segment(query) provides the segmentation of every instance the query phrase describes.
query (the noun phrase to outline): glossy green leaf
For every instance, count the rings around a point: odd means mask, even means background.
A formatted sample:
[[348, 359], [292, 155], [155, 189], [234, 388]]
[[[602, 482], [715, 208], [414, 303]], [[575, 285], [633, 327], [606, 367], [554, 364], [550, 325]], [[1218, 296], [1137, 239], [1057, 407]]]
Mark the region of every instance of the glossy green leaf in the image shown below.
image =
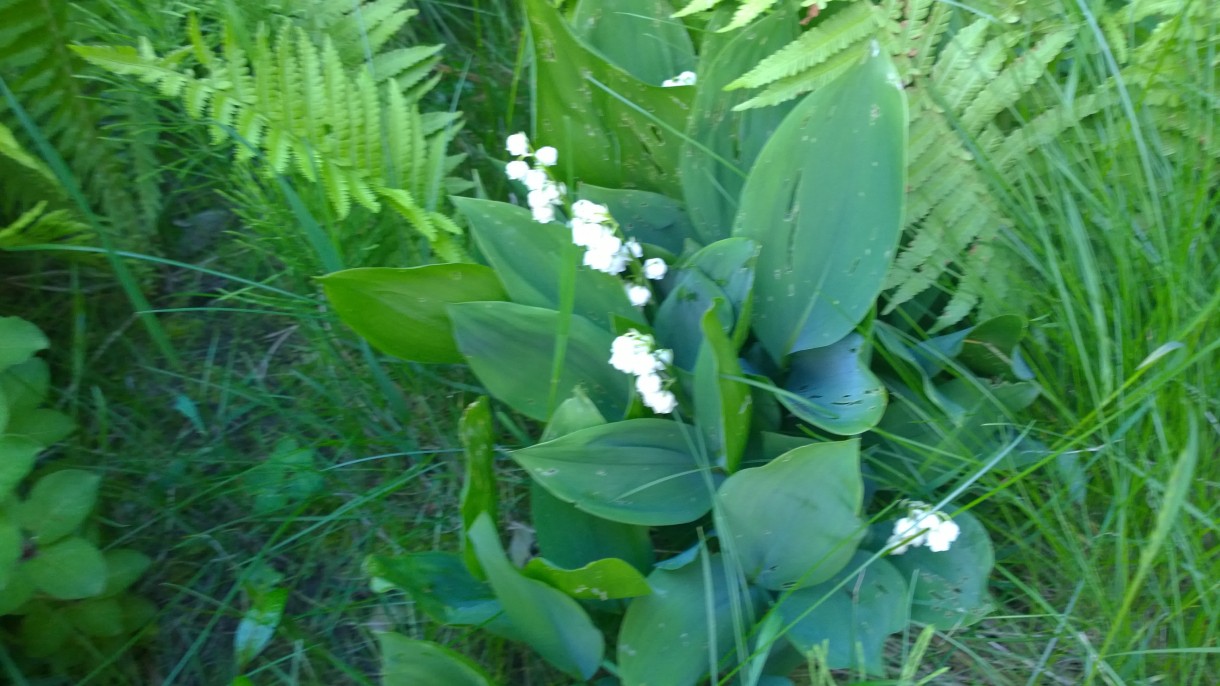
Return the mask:
[[683, 196], [693, 224], [702, 242], [709, 243], [730, 236], [742, 188], [759, 152], [794, 105], [789, 103], [773, 107], [734, 112], [733, 108], [750, 98], [748, 90], [725, 91], [724, 87], [754, 67], [763, 59], [789, 43], [799, 35], [799, 26], [787, 12], [774, 12], [733, 34], [707, 33], [700, 51], [699, 80], [686, 133], [689, 137], [680, 161]]
[[994, 606], [988, 590], [988, 581], [994, 562], [994, 552], [989, 536], [980, 522], [971, 513], [958, 513], [952, 517], [960, 528], [959, 536], [947, 552], [934, 552], [925, 547], [912, 548], [900, 555], [892, 555], [886, 558], [911, 586], [911, 617], [914, 621], [935, 625], [944, 632], [975, 623], [990, 613]]
[[385, 268], [361, 268], [332, 273], [320, 279], [330, 304], [344, 322], [379, 350], [403, 359], [429, 363], [458, 363], [463, 361], [453, 338], [447, 307], [450, 303], [505, 300], [507, 295], [494, 271], [482, 265], [453, 263], [401, 269]]
[[6, 584], [0, 586], [0, 617], [11, 614], [17, 613], [34, 597], [36, 590], [25, 569], [25, 565], [21, 564], [12, 570]]
[[533, 144], [556, 146], [560, 152], [557, 172], [560, 178], [612, 188], [637, 188], [676, 197], [681, 194], [677, 170], [692, 88], [667, 88], [643, 82], [610, 63], [573, 34], [563, 16], [546, 0], [525, 0], [525, 6], [534, 52], [535, 77], [534, 82], [536, 125]]
[[658, 308], [655, 325], [655, 335], [660, 347], [672, 349], [674, 353], [674, 365], [683, 370], [693, 371], [703, 340], [702, 330], [704, 314], [714, 306], [716, 316], [725, 330], [732, 330], [735, 320], [728, 296], [719, 286], [697, 269], [688, 268], [678, 271], [675, 286]]
[[625, 236], [633, 238], [642, 243], [654, 245], [676, 255], [683, 251], [687, 240], [696, 237], [686, 211], [680, 203], [663, 195], [646, 191], [603, 188], [583, 183], [578, 191], [580, 197], [606, 206]]
[[472, 625], [481, 626], [501, 635], [511, 634], [511, 626], [503, 615], [502, 608], [488, 584], [473, 577], [458, 554], [444, 552], [429, 552], [392, 557], [375, 555], [367, 557], [364, 564], [365, 571], [373, 580], [373, 587], [380, 589], [395, 587], [410, 596], [415, 605], [436, 622], [447, 625]]
[[4, 589], [9, 583], [23, 554], [24, 540], [20, 529], [15, 522], [4, 513], [0, 511], [0, 589]]
[[511, 457], [527, 469], [532, 478], [560, 499], [596, 516], [630, 524], [657, 526], [686, 523], [703, 516], [711, 507], [709, 477], [703, 473], [691, 451], [693, 436], [683, 435], [684, 427], [676, 422], [658, 419], [635, 419], [582, 430], [551, 441], [514, 451]]
[[860, 470], [858, 439], [840, 442], [818, 443], [794, 449], [766, 465], [739, 471], [725, 481], [718, 494], [717, 527], [723, 538], [728, 538], [747, 578], [765, 588], [776, 590], [806, 587], [824, 582], [842, 569], [851, 558], [866, 530], [860, 516], [863, 488]]
[[564, 269], [575, 269], [573, 312], [610, 331], [614, 316], [642, 323], [640, 312], [627, 300], [622, 280], [612, 275], [573, 265], [580, 265], [581, 249], [571, 243], [571, 231], [562, 223], [541, 224], [533, 220], [529, 211], [506, 203], [467, 198], [454, 198], [455, 205], [470, 222], [470, 231], [483, 255], [502, 281], [511, 300], [517, 304], [559, 310], [561, 301], [561, 275]]
[[791, 394], [779, 394], [779, 400], [797, 417], [821, 429], [841, 435], [858, 435], [876, 426], [884, 414], [886, 405], [885, 386], [869, 368], [869, 355], [862, 335], [852, 332], [843, 339], [828, 346], [794, 353], [789, 359], [790, 368], [784, 388]]
[[520, 637], [550, 663], [571, 676], [587, 680], [599, 669], [604, 650], [603, 637], [577, 602], [550, 586], [524, 576], [510, 563], [500, 544], [494, 525], [489, 516], [484, 514], [471, 526], [468, 536], [491, 585], [507, 616], [519, 632]]
[[49, 347], [49, 339], [32, 323], [17, 317], [0, 317], [0, 371], [26, 361], [39, 351]]
[[786, 635], [789, 641], [803, 653], [808, 653], [813, 647], [828, 643], [827, 666], [831, 669], [848, 669], [882, 675], [885, 667], [883, 649], [888, 636], [903, 629], [908, 623], [908, 601], [906, 585], [898, 571], [883, 558], [867, 563], [872, 554], [859, 551], [837, 575], [820, 584], [783, 595], [776, 608], [786, 625], [791, 625]]
[[35, 483], [27, 499], [18, 507], [18, 520], [39, 545], [46, 545], [66, 536], [79, 528], [93, 508], [96, 501], [100, 479], [98, 475], [83, 470], [67, 469], [44, 476]]
[[1025, 334], [1026, 324], [1024, 318], [1014, 315], [1005, 315], [986, 320], [971, 328], [968, 335], [964, 338], [958, 359], [976, 374], [986, 377], [992, 377], [1013, 381], [1033, 379], [1033, 374], [1021, 357], [1018, 346]]
[[755, 267], [759, 251], [758, 245], [749, 239], [735, 237], [720, 240], [701, 249], [691, 256], [688, 264], [709, 279], [724, 292], [738, 326], [747, 325], [752, 311], [752, 293], [755, 276]]
[[530, 496], [531, 518], [540, 555], [565, 568], [578, 568], [603, 558], [621, 558], [643, 573], [652, 567], [654, 554], [648, 527], [623, 523], [594, 516], [558, 498], [534, 481], [531, 485]]
[[521, 572], [526, 576], [542, 582], [561, 591], [574, 598], [585, 600], [607, 600], [636, 597], [649, 594], [651, 590], [642, 574], [628, 562], [615, 558], [599, 559], [578, 568], [568, 568], [562, 567], [542, 557], [535, 557], [528, 562]]
[[[486, 512], [494, 519], [497, 515], [497, 485], [494, 469], [494, 438], [489, 398], [484, 396], [469, 405], [463, 413], [459, 423], [459, 436], [464, 449], [465, 463], [463, 486], [460, 497], [460, 509], [462, 517], [463, 532], [467, 531], [480, 514]], [[464, 544], [463, 551], [466, 564], [473, 574], [478, 575], [482, 573], [472, 549]]]
[[702, 321], [703, 343], [695, 368], [696, 423], [703, 435], [705, 447], [716, 463], [732, 473], [738, 468], [749, 437], [750, 422], [753, 414], [751, 387], [734, 379], [744, 376], [734, 346], [725, 332], [713, 306], [705, 314]]
[[555, 311], [503, 302], [454, 304], [450, 306], [456, 340], [470, 367], [492, 396], [531, 418], [546, 421], [551, 414], [550, 399], [568, 398], [579, 385], [605, 416], [617, 418], [624, 415], [631, 395], [631, 378], [608, 364], [613, 336], [582, 317], [571, 316], [562, 372], [553, 389], [551, 371], [561, 313]]
[[436, 643], [413, 639], [394, 633], [380, 632], [376, 634], [381, 656], [381, 685], [386, 686], [420, 686], [431, 684], [450, 686], [492, 686], [493, 682], [478, 666], [462, 655]]
[[[1040, 394], [1040, 386], [1031, 382], [989, 384], [973, 378], [957, 378], [936, 387], [937, 396], [943, 399], [943, 405], [938, 406], [899, 386], [891, 385], [893, 399], [880, 425], [886, 437], [883, 449], [876, 454], [878, 458], [900, 472], [912, 476], [929, 488], [936, 488], [976, 468], [991, 455], [1005, 448], [1018, 435], [1012, 416], [1032, 403]], [[1027, 445], [1013, 449], [1001, 465], [1010, 468], [1017, 465]], [[952, 415], [943, 410], [942, 406], [952, 408]]]
[[50, 387], [50, 377], [47, 365], [43, 359], [34, 357], [0, 372], [0, 398], [7, 400], [9, 411], [13, 413], [19, 413], [35, 409], [45, 401]]
[[44, 447], [28, 437], [0, 435], [0, 502], [4, 501], [33, 469], [37, 455]]
[[64, 600], [74, 600], [97, 596], [104, 591], [106, 579], [106, 561], [97, 547], [82, 538], [71, 537], [45, 547], [39, 547], [35, 555], [24, 563], [24, 572], [38, 590], [53, 598]]
[[735, 223], [735, 234], [753, 238], [761, 247], [757, 268], [754, 328], [770, 355], [778, 362], [790, 353], [829, 345], [850, 333], [875, 303], [901, 234], [905, 193], [907, 111], [904, 95], [894, 67], [885, 54], [867, 58], [839, 79], [807, 96], [785, 119], [760, 154], [742, 192], [742, 201]]
[[22, 618], [18, 633], [18, 638], [22, 646], [24, 655], [30, 658], [47, 658], [62, 652], [64, 647], [73, 635], [74, 629], [66, 614], [44, 603], [34, 603], [29, 612]]
[[251, 600], [251, 605], [242, 616], [234, 636], [234, 644], [235, 658], [239, 668], [246, 665], [265, 649], [273, 637], [282, 619], [289, 592], [288, 588], [277, 588], [266, 592], [256, 594]]
[[72, 623], [83, 635], [94, 637], [113, 637], [122, 635], [124, 631], [123, 611], [119, 602], [112, 598], [101, 598], [72, 603], [64, 610]]
[[6, 433], [11, 436], [21, 436], [31, 439], [44, 446], [50, 446], [62, 440], [72, 433], [76, 427], [75, 422], [68, 416], [58, 411], [44, 408], [39, 408], [18, 413], [14, 411], [9, 418]]
[[104, 556], [107, 568], [105, 586], [102, 596], [112, 596], [126, 590], [140, 578], [152, 564], [152, 560], [146, 555], [138, 551], [130, 549], [115, 549], [105, 552]]
[[605, 424], [606, 421], [596, 406], [578, 386], [572, 396], [559, 405], [543, 432], [540, 442], [546, 442], [579, 430]]
[[677, 569], [658, 569], [646, 578], [654, 593], [631, 601], [618, 636], [618, 664], [622, 686], [695, 686], [709, 673], [709, 664], [716, 664], [736, 647], [735, 636], [749, 634], [751, 626], [735, 626], [734, 607], [739, 608], [743, 617], [751, 616], [750, 610], [757, 605], [757, 599], [743, 597], [740, 585], [726, 571], [729, 562], [717, 554], [699, 558]]
[[572, 13], [570, 23], [575, 34], [615, 65], [643, 82], [658, 85], [682, 72], [695, 69], [696, 61], [694, 48], [684, 23], [670, 19], [675, 10], [668, 0], [579, 0]]

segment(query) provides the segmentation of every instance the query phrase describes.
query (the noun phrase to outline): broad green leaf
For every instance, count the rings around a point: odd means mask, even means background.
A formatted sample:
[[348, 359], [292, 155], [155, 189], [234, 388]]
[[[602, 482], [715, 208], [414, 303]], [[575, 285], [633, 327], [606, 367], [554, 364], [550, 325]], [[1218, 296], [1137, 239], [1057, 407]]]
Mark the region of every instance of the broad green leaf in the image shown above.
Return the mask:
[[[688, 264], [704, 275], [723, 291], [730, 305], [738, 328], [748, 326], [752, 308], [752, 292], [755, 275], [754, 271], [759, 248], [752, 240], [736, 237], [723, 239], [704, 247], [691, 256]], [[746, 333], [744, 328], [741, 334], [735, 333], [735, 338]]]
[[693, 436], [684, 434], [687, 429], [675, 422], [658, 419], [635, 419], [586, 429], [513, 452], [511, 457], [527, 469], [532, 478], [560, 499], [596, 516], [630, 524], [659, 526], [691, 522], [705, 514], [711, 507], [711, 477], [705, 474], [691, 451]]
[[42, 602], [33, 604], [30, 610], [21, 620], [18, 636], [25, 657], [38, 659], [50, 657], [62, 652], [65, 645], [71, 638], [74, 632], [74, 628], [65, 613]]
[[72, 433], [76, 427], [75, 423], [70, 417], [56, 410], [40, 408], [19, 413], [13, 412], [9, 418], [6, 433], [11, 436], [22, 436], [33, 440], [44, 446], [50, 446], [62, 440]]
[[608, 364], [613, 335], [579, 316], [571, 316], [562, 372], [553, 390], [551, 375], [560, 312], [504, 302], [458, 303], [450, 306], [456, 340], [470, 367], [492, 396], [531, 418], [546, 422], [552, 410], [548, 405], [550, 398], [568, 398], [579, 385], [605, 416], [618, 418], [624, 415], [631, 395], [631, 379]]
[[[1040, 395], [1040, 386], [1031, 382], [989, 384], [973, 378], [957, 378], [936, 387], [937, 396], [943, 399], [943, 405], [937, 406], [900, 386], [891, 384], [893, 399], [880, 425], [886, 435], [885, 448], [877, 453], [878, 458], [905, 474], [909, 474], [930, 489], [938, 487], [977, 467], [991, 455], [1002, 449], [1018, 436], [1012, 415], [1030, 405]], [[1022, 463], [1022, 453], [1033, 446], [1026, 444], [1011, 451], [1001, 465], [1011, 468]], [[942, 407], [955, 408], [952, 414], [946, 413]]]
[[291, 436], [279, 439], [268, 459], [253, 468], [243, 476], [243, 483], [253, 497], [253, 508], [256, 513], [264, 514], [274, 512], [288, 506], [307, 501], [325, 488], [325, 479], [318, 469], [314, 452], [310, 447], [302, 447]]
[[251, 598], [251, 605], [242, 616], [234, 636], [235, 659], [239, 668], [249, 664], [271, 641], [281, 621], [289, 593], [289, 589], [280, 587], [263, 593], [258, 593]]
[[493, 682], [479, 667], [462, 655], [436, 643], [413, 639], [394, 633], [380, 632], [376, 634], [381, 656], [381, 685], [386, 686], [423, 686], [429, 684], [449, 686], [492, 686]]
[[45, 547], [39, 547], [34, 555], [23, 564], [24, 572], [38, 590], [53, 598], [61, 600], [74, 600], [98, 596], [104, 591], [106, 579], [106, 562], [101, 552], [92, 544], [82, 538], [71, 537]]
[[503, 615], [502, 608], [488, 584], [473, 577], [458, 554], [444, 552], [429, 552], [394, 557], [374, 555], [365, 559], [365, 571], [373, 580], [374, 587], [381, 588], [388, 586], [396, 588], [410, 596], [416, 606], [436, 622], [447, 625], [472, 625], [481, 626], [500, 635], [512, 635], [511, 626]]
[[19, 612], [36, 594], [36, 590], [26, 571], [26, 565], [20, 563], [10, 575], [6, 584], [0, 586], [0, 617]]
[[66, 536], [79, 528], [93, 508], [96, 501], [100, 479], [98, 475], [81, 470], [67, 469], [44, 476], [35, 483], [28, 497], [18, 508], [18, 519], [39, 546], [44, 546]]
[[704, 315], [711, 308], [715, 307], [715, 315], [724, 329], [729, 330], [733, 328], [735, 319], [727, 294], [713, 281], [695, 268], [686, 268], [678, 271], [675, 286], [659, 307], [656, 315], [655, 334], [660, 347], [672, 349], [674, 353], [674, 365], [682, 370], [693, 371], [702, 343], [702, 331]]
[[586, 680], [600, 668], [604, 650], [603, 638], [586, 613], [576, 601], [544, 583], [524, 577], [510, 562], [499, 541], [494, 524], [487, 514], [482, 514], [470, 529], [468, 535], [490, 583], [508, 618], [517, 629], [521, 638], [558, 669], [572, 676]]
[[1000, 378], [1011, 381], [1032, 380], [1033, 374], [1021, 357], [1018, 345], [1025, 334], [1026, 324], [1024, 318], [1014, 315], [1005, 315], [986, 320], [971, 328], [968, 335], [964, 338], [958, 359], [979, 376]]
[[85, 635], [93, 637], [113, 637], [122, 635], [124, 631], [124, 622], [122, 606], [115, 598], [101, 598], [81, 601], [69, 605], [65, 609], [66, 614], [74, 626]]
[[605, 424], [605, 419], [595, 405], [578, 386], [572, 396], [560, 404], [552, 416], [542, 435], [540, 442], [546, 442], [567, 434], [583, 429]]
[[31, 439], [20, 436], [0, 435], [0, 502], [6, 500], [25, 477], [29, 475], [33, 469], [37, 455], [43, 449], [42, 445]]
[[835, 81], [811, 94], [789, 113], [759, 155], [742, 192], [742, 202], [735, 221], [735, 234], [752, 238], [762, 247], [756, 268], [754, 328], [769, 353], [777, 362], [793, 352], [826, 346], [847, 336], [873, 305], [893, 257], [901, 231], [905, 193], [907, 109], [901, 84], [887, 55], [871, 56]]
[[585, 512], [553, 495], [537, 482], [532, 481], [530, 495], [531, 518], [535, 531], [537, 545], [542, 556], [565, 568], [578, 568], [603, 558], [621, 558], [644, 573], [651, 568], [654, 558], [653, 548], [647, 527], [608, 520]]
[[[494, 519], [497, 515], [497, 485], [494, 469], [494, 438], [489, 400], [484, 396], [469, 405], [463, 413], [459, 423], [459, 436], [464, 449], [465, 465], [463, 485], [460, 498], [463, 532], [467, 531], [480, 514], [486, 512]], [[463, 544], [463, 554], [467, 566], [476, 577], [482, 574], [473, 550]]]
[[742, 596], [741, 585], [726, 570], [730, 562], [718, 554], [699, 557], [697, 561], [673, 570], [658, 569], [646, 578], [654, 593], [631, 601], [618, 636], [618, 663], [622, 686], [695, 686], [709, 673], [709, 664], [717, 664], [736, 647], [735, 636], [749, 634], [751, 626], [735, 626], [735, 608], [745, 617], [752, 617], [751, 608], [758, 606], [757, 599]]
[[624, 235], [642, 243], [654, 245], [676, 255], [683, 251], [687, 240], [696, 237], [686, 211], [680, 203], [663, 195], [646, 191], [603, 188], [583, 183], [578, 191], [580, 197], [606, 206], [612, 216], [618, 223]]
[[39, 351], [49, 347], [49, 339], [32, 323], [17, 317], [0, 317], [0, 372], [26, 361]]
[[40, 358], [35, 357], [13, 366], [0, 373], [0, 398], [6, 399], [10, 413], [20, 413], [35, 409], [45, 401], [50, 385], [50, 376], [46, 362]]
[[694, 393], [696, 400], [696, 422], [704, 437], [704, 444], [716, 463], [732, 473], [738, 468], [749, 437], [750, 422], [753, 412], [751, 387], [733, 379], [744, 376], [734, 346], [723, 329], [714, 306], [705, 313], [702, 321], [703, 343], [695, 366]]
[[676, 197], [681, 194], [677, 170], [692, 88], [663, 88], [658, 84], [644, 83], [604, 59], [575, 36], [561, 14], [546, 0], [525, 0], [525, 7], [534, 51], [536, 111], [535, 145], [550, 145], [559, 148], [559, 178], [611, 188], [637, 188]]
[[594, 561], [579, 568], [564, 568], [542, 557], [535, 557], [528, 562], [521, 572], [526, 576], [535, 579], [557, 589], [574, 598], [585, 600], [607, 600], [636, 597], [649, 594], [651, 590], [642, 574], [628, 562], [615, 558], [607, 558]]
[[754, 67], [763, 59], [799, 36], [799, 26], [787, 12], [774, 12], [734, 34], [707, 33], [700, 51], [699, 80], [686, 133], [689, 137], [680, 160], [683, 196], [693, 224], [702, 242], [710, 243], [730, 235], [742, 188], [761, 149], [793, 107], [793, 103], [738, 112], [732, 110], [750, 98], [748, 90], [725, 91], [724, 87]]
[[153, 622], [158, 617], [159, 611], [158, 607], [145, 597], [129, 593], [123, 593], [116, 597], [122, 609], [123, 615], [124, 633], [131, 634], [137, 632]]
[[7, 431], [8, 423], [9, 425], [10, 413], [9, 404], [6, 397], [4, 388], [0, 386], [0, 435]]
[[379, 350], [406, 360], [430, 363], [459, 363], [463, 361], [454, 341], [447, 309], [448, 304], [458, 302], [506, 300], [507, 296], [495, 273], [483, 265], [452, 263], [402, 269], [384, 268], [361, 268], [332, 273], [320, 279], [331, 305], [345, 323]]
[[104, 554], [107, 569], [105, 587], [102, 595], [107, 597], [115, 595], [126, 590], [140, 578], [153, 562], [147, 555], [132, 549], [116, 549], [108, 551]]
[[982, 619], [994, 608], [988, 589], [988, 579], [994, 564], [994, 551], [986, 530], [972, 514], [963, 512], [954, 515], [953, 520], [960, 528], [960, 535], [947, 552], [934, 552], [925, 547], [912, 548], [900, 555], [892, 555], [886, 558], [911, 587], [911, 619], [918, 622], [932, 624], [945, 631], [972, 624]]
[[883, 647], [888, 636], [903, 629], [908, 623], [908, 601], [906, 585], [898, 571], [883, 558], [867, 563], [872, 554], [858, 551], [838, 574], [823, 583], [783, 595], [776, 608], [786, 626], [791, 625], [786, 636], [797, 649], [806, 654], [815, 646], [828, 642], [827, 666], [831, 669], [848, 669], [875, 674], [884, 674]]
[[561, 301], [560, 279], [564, 269], [575, 269], [573, 312], [610, 331], [614, 315], [642, 323], [640, 312], [628, 302], [622, 280], [611, 275], [579, 266], [581, 249], [571, 243], [571, 231], [562, 223], [541, 224], [534, 221], [529, 211], [506, 203], [467, 198], [454, 198], [455, 205], [469, 221], [471, 232], [480, 250], [501, 280], [510, 299], [517, 304], [559, 310]]
[[0, 511], [0, 589], [4, 589], [9, 583], [23, 555], [24, 540], [20, 529], [15, 522], [4, 513]]
[[675, 10], [667, 0], [578, 0], [571, 17], [572, 31], [612, 63], [643, 82], [658, 85], [682, 72], [695, 69], [696, 61], [694, 48], [684, 23], [670, 19]]
[[780, 401], [799, 418], [821, 429], [841, 435], [858, 435], [876, 426], [884, 414], [886, 405], [885, 386], [868, 367], [869, 356], [863, 336], [854, 332], [829, 346], [802, 351], [789, 357], [790, 370], [784, 387], [790, 394], [779, 394]]
[[863, 487], [860, 470], [858, 439], [840, 442], [818, 443], [794, 449], [764, 466], [741, 470], [726, 479], [718, 492], [717, 529], [737, 556], [746, 577], [764, 588], [779, 590], [805, 587], [824, 582], [842, 569], [851, 558], [866, 530], [860, 515]]

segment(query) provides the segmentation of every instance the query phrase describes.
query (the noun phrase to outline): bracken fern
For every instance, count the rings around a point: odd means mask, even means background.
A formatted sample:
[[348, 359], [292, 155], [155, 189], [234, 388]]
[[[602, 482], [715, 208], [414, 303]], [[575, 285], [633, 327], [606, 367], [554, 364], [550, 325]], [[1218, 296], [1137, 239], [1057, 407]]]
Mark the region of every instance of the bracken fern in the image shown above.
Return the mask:
[[[238, 162], [260, 155], [269, 174], [283, 174], [291, 170], [323, 187], [339, 219], [347, 216], [354, 202], [377, 212], [383, 203], [405, 217], [443, 259], [460, 259], [463, 250], [454, 239], [462, 230], [437, 208], [441, 198], [441, 180], [461, 162], [461, 156], [448, 156], [445, 151], [459, 127], [456, 113], [420, 113], [414, 100], [422, 85], [417, 71], [431, 68], [436, 50], [430, 46], [422, 51], [382, 53], [393, 58], [379, 68], [376, 62], [348, 68], [335, 41], [326, 36], [319, 45], [304, 28], [287, 22], [273, 37], [265, 25], [259, 26], [251, 52], [243, 48], [231, 23], [224, 24], [219, 52], [208, 45], [198, 21], [192, 19], [189, 30], [191, 44], [159, 56], [145, 40], [138, 47], [74, 46], [74, 50], [90, 62], [115, 73], [131, 75], [157, 87], [163, 97], [180, 100], [191, 117], [210, 122], [215, 142], [233, 141]], [[404, 82], [413, 84], [404, 93]]]

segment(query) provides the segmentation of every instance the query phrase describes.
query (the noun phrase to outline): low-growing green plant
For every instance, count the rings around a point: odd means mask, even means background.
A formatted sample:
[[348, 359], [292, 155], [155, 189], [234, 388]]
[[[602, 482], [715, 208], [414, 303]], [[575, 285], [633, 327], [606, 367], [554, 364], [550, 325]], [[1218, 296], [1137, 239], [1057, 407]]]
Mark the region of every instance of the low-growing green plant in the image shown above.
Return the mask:
[[99, 664], [121, 649], [156, 616], [156, 609], [146, 600], [128, 590], [152, 563], [146, 555], [131, 549], [100, 550], [98, 530], [91, 519], [97, 499], [100, 477], [88, 471], [70, 468], [46, 472], [29, 484], [39, 455], [74, 430], [72, 419], [43, 405], [50, 385], [47, 364], [35, 354], [48, 346], [48, 339], [31, 323], [14, 317], [0, 318], [0, 639], [20, 647], [17, 652], [28, 674], [48, 669], [60, 675]]
[[[1017, 441], [997, 428], [996, 415], [1028, 404], [1038, 393], [1015, 352], [1025, 325], [1017, 318], [996, 320], [927, 342], [875, 319], [874, 309], [900, 237], [905, 196], [907, 104], [892, 62], [874, 46], [857, 53], [856, 68], [761, 128], [753, 114], [733, 115], [718, 134], [748, 159], [738, 207], [720, 206], [696, 223], [681, 202], [715, 179], [683, 168], [653, 123], [622, 120], [584, 99], [549, 96], [539, 64], [539, 137], [550, 145], [534, 147], [523, 133], [508, 137], [506, 174], [519, 184], [530, 210], [489, 200], [456, 199], [485, 265], [470, 263], [341, 271], [321, 280], [333, 307], [350, 326], [382, 351], [420, 363], [467, 363], [493, 398], [545, 427], [539, 442], [509, 453], [531, 478], [530, 506], [539, 555], [526, 561], [506, 552], [497, 533], [492, 416], [485, 399], [469, 406], [460, 429], [467, 456], [462, 512], [464, 552], [369, 557], [375, 587], [404, 590], [430, 618], [447, 625], [474, 626], [527, 643], [560, 671], [586, 681], [604, 670], [623, 684], [696, 684], [707, 678], [779, 683], [812, 652], [829, 668], [884, 673], [884, 643], [913, 622], [949, 628], [974, 623], [991, 609], [986, 581], [994, 558], [988, 534], [973, 516], [948, 504], [970, 484], [963, 470], [982, 451], [1003, 459]], [[461, 683], [489, 683], [477, 669], [430, 644], [383, 635], [386, 683], [417, 683], [424, 674]], [[714, 72], [677, 76], [664, 86], [636, 82], [631, 93], [680, 110], [721, 93]], [[545, 17], [547, 50], [576, 50], [580, 43], [550, 6], [531, 2]], [[606, 188], [589, 181], [619, 183], [630, 162], [649, 167], [650, 190]], [[737, 63], [758, 46], [744, 40], [714, 47], [720, 60]], [[586, 145], [612, 128], [621, 167]], [[912, 451], [928, 431], [944, 431], [931, 465]], [[607, 66], [595, 74], [629, 85], [632, 77]], [[580, 113], [586, 127], [547, 106]], [[902, 402], [888, 404], [887, 380]], [[581, 183], [572, 202], [565, 181]], [[922, 489], [892, 496], [897, 485]], [[887, 354], [871, 359], [875, 341]]]

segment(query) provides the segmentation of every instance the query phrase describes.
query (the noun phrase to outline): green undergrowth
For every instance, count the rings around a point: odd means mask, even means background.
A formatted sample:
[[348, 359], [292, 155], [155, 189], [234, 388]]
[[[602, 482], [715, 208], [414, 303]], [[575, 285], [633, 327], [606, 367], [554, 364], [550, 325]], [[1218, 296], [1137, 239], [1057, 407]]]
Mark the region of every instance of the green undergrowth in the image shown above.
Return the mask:
[[[0, 272], [0, 315], [19, 314], [49, 332], [56, 404], [82, 426], [55, 455], [62, 466], [85, 466], [103, 475], [103, 522], [112, 545], [140, 549], [155, 560], [137, 589], [161, 608], [154, 631], [96, 673], [65, 683], [220, 684], [238, 675], [233, 636], [252, 599], [248, 588], [269, 568], [278, 572], [290, 598], [275, 637], [244, 672], [257, 684], [375, 684], [378, 654], [373, 631], [389, 629], [443, 643], [471, 656], [503, 684], [560, 684], [555, 674], [517, 645], [432, 626], [401, 596], [371, 593], [361, 562], [367, 553], [455, 549], [460, 528], [457, 418], [479, 391], [465, 371], [408, 365], [374, 356], [327, 312], [312, 276], [325, 271], [324, 258], [307, 246], [309, 222], [330, 229], [320, 190], [257, 179], [231, 166], [181, 112], [150, 103], [142, 132], [161, 141], [159, 164], [171, 171], [149, 258], [122, 258], [132, 273], [118, 280], [103, 260], [65, 260], [65, 249], [19, 253], [23, 269]], [[1024, 166], [988, 178], [995, 199], [1014, 223], [1001, 231], [1020, 271], [1000, 275], [1031, 322], [1026, 354], [1046, 397], [1016, 423], [1049, 449], [1044, 459], [1021, 471], [994, 471], [982, 455], [968, 502], [996, 541], [996, 613], [968, 631], [939, 630], [916, 672], [939, 684], [1209, 684], [1220, 662], [1220, 461], [1220, 308], [1215, 277], [1220, 270], [1220, 162], [1204, 153], [1208, 146], [1170, 146], [1133, 86], [1114, 104], [1040, 149]], [[476, 194], [506, 197], [499, 160], [505, 134], [528, 127], [528, 85], [515, 3], [473, 0], [461, 3], [421, 2], [410, 43], [446, 43], [443, 78], [424, 103], [427, 110], [462, 110], [468, 122], [452, 151], [469, 153]], [[1101, 37], [1087, 30], [1043, 108], [1072, 99], [1072, 84], [1100, 84], [1113, 75]], [[1218, 136], [1214, 38], [1183, 88], [1184, 112]], [[343, 245], [344, 257], [355, 259], [393, 237], [394, 223], [354, 211], [370, 232]], [[511, 519], [528, 481], [504, 462], [500, 497]], [[532, 426], [499, 420], [501, 445], [521, 445]], [[900, 665], [917, 640], [914, 633], [891, 642], [890, 662]], [[26, 682], [0, 652], [0, 682]], [[159, 33], [172, 31], [160, 15], [145, 18]], [[133, 285], [148, 297], [148, 306], [131, 304]]]

